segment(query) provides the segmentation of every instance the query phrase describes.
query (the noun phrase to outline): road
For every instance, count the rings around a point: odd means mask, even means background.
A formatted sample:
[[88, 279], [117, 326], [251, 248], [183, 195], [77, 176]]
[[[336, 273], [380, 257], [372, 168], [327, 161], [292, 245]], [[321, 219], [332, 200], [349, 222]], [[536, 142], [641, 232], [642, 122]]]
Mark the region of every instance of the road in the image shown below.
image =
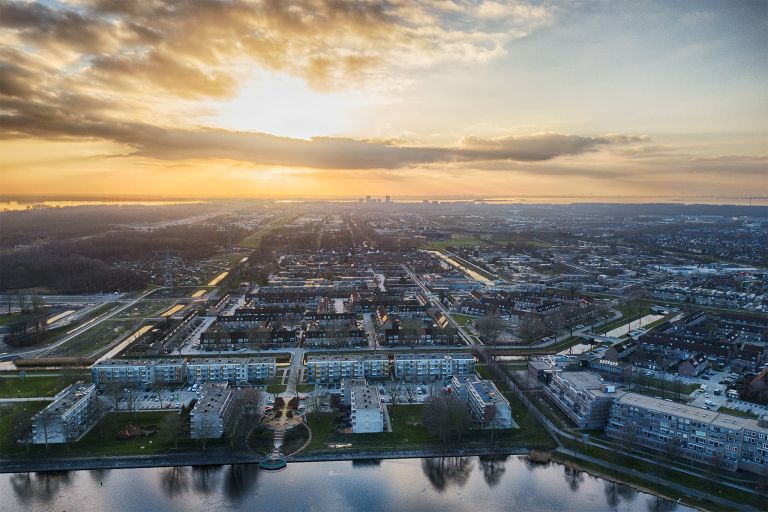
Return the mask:
[[445, 315], [453, 327], [456, 328], [461, 338], [470, 346], [475, 346], [477, 343], [474, 338], [467, 334], [461, 325], [453, 319], [448, 309], [438, 300], [434, 296], [415, 274], [406, 264], [402, 264], [402, 267], [420, 289], [427, 300], [436, 308]]
[[44, 347], [26, 350], [11, 351], [0, 356], [0, 361], [3, 360], [27, 357], [37, 355], [43, 355], [64, 344], [83, 333], [95, 327], [104, 321], [133, 306], [147, 296], [155, 291], [155, 288], [144, 293], [111, 311], [103, 314], [98, 317], [75, 329], [71, 332], [53, 343]]

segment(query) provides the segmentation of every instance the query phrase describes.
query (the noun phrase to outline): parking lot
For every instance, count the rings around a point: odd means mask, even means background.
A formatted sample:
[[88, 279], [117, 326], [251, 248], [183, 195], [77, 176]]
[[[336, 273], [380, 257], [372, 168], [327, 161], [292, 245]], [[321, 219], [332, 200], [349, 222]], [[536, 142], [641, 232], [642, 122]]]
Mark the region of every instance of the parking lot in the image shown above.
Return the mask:
[[[196, 398], [196, 393], [183, 388], [177, 390], [145, 391], [137, 390], [133, 396], [134, 403], [132, 409], [138, 411], [166, 409], [179, 409], [183, 406], [188, 406], [191, 401]], [[131, 408], [128, 399], [124, 398], [119, 401], [118, 406], [120, 410], [127, 410]]]

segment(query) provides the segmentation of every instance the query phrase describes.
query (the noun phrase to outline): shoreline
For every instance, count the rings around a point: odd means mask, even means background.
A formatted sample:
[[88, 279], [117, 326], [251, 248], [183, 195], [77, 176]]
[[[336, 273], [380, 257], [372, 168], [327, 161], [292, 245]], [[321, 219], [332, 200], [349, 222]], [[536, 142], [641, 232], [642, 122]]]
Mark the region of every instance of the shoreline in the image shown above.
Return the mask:
[[[34, 460], [26, 459], [13, 460], [5, 459], [0, 460], [0, 473], [48, 472], [94, 470], [99, 469], [118, 469], [189, 466], [244, 464], [256, 464], [263, 458], [249, 452], [236, 453], [211, 450], [206, 452], [195, 452], [126, 456], [54, 458]], [[526, 448], [509, 448], [499, 449], [474, 448], [472, 449], [445, 449], [387, 451], [321, 452], [286, 456], [287, 462], [291, 463], [356, 460], [451, 457], [507, 455], [527, 455], [530, 451]]]

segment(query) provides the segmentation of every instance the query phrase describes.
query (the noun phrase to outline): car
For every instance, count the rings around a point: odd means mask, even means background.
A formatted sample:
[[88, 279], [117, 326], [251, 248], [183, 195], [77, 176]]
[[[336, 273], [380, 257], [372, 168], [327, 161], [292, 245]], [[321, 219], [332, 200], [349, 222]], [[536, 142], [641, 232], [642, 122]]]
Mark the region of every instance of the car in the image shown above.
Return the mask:
[[708, 380], [706, 381], [710, 380], [710, 377], [705, 375], [706, 376], [702, 376], [701, 379], [704, 380]]
[[704, 394], [705, 398], [709, 398], [710, 397], [709, 393], [706, 393]]

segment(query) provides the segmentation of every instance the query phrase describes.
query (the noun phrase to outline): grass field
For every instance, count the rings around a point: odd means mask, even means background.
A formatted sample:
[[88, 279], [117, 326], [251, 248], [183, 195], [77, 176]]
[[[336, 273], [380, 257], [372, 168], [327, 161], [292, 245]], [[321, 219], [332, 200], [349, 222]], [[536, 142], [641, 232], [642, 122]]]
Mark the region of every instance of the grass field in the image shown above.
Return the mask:
[[40, 410], [48, 404], [48, 402], [23, 402], [25, 403], [5, 404], [0, 405], [0, 456], [22, 453], [26, 450], [15, 442], [13, 431], [13, 423], [18, 412], [26, 409], [31, 415]]
[[19, 398], [42, 397], [52, 397], [61, 390], [76, 379], [76, 377], [70, 378], [63, 376], [55, 376], [35, 377], [29, 376], [23, 379], [17, 377], [13, 378], [4, 376], [0, 378], [0, 398]]
[[452, 234], [451, 239], [450, 240], [446, 240], [430, 242], [429, 247], [437, 249], [444, 249], [450, 247], [473, 247], [478, 246], [485, 247], [489, 245], [488, 243], [473, 236], [469, 235]]
[[248, 248], [255, 249], [259, 248], [263, 237], [272, 231], [281, 227], [291, 222], [300, 216], [298, 215], [293, 214], [281, 216], [275, 219], [270, 222], [258, 231], [250, 235], [239, 242], [239, 245]]

